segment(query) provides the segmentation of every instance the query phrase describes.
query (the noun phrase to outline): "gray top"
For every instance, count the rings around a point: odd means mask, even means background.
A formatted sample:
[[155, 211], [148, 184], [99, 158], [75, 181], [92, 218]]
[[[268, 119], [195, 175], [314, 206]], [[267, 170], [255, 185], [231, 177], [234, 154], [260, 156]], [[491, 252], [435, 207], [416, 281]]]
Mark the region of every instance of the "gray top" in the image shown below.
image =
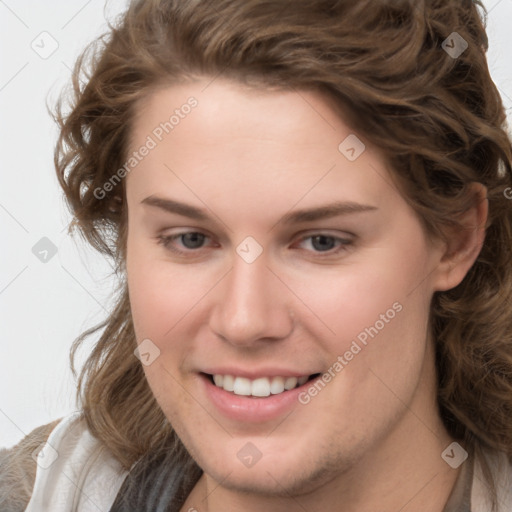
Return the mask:
[[461, 467], [458, 477], [443, 511], [444, 512], [471, 512], [471, 495], [472, 489], [474, 468], [473, 467], [473, 460], [468, 458]]

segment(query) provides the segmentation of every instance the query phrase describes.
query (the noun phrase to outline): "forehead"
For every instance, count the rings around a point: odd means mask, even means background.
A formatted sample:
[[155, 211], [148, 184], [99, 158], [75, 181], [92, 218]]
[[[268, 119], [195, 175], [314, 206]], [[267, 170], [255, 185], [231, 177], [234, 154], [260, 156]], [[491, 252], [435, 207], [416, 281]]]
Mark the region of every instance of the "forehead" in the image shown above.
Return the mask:
[[136, 151], [145, 144], [153, 147], [127, 177], [128, 187], [141, 199], [151, 194], [175, 191], [188, 197], [227, 197], [245, 207], [257, 205], [275, 209], [276, 200], [286, 208], [300, 200], [303, 207], [321, 200], [381, 201], [395, 192], [390, 185], [385, 164], [379, 153], [351, 129], [319, 92], [252, 89], [221, 79], [214, 79], [156, 89], [138, 106], [132, 129], [131, 151]]

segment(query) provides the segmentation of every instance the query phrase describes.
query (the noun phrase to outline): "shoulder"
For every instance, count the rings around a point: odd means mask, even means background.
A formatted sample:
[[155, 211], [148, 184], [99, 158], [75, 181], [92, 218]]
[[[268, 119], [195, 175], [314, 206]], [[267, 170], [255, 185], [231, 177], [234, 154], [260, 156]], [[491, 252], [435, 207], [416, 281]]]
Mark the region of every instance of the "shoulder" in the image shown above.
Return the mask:
[[59, 419], [45, 425], [37, 427], [27, 435], [16, 445], [8, 449], [0, 449], [0, 510], [7, 512], [23, 511], [29, 501], [35, 479], [37, 466], [35, 456], [33, 458], [33, 453], [43, 444], [60, 421]]
[[52, 432], [39, 455], [35, 482], [31, 498], [25, 512], [38, 512], [42, 510], [50, 510], [54, 512], [109, 510], [123, 481], [128, 473], [114, 457], [107, 447], [91, 434], [81, 412], [77, 412], [62, 419]]
[[[35, 436], [29, 435], [30, 441], [25, 438], [22, 443], [29, 441], [32, 451], [27, 448], [23, 456], [17, 448], [15, 457], [21, 461], [21, 472], [27, 472], [26, 487], [18, 500], [20, 483], [14, 483], [15, 488], [10, 489], [11, 500], [16, 500], [15, 504], [10, 508], [0, 506], [1, 512], [14, 512], [22, 509], [28, 512], [39, 512], [44, 509], [54, 512], [62, 512], [98, 510], [108, 510], [128, 472], [124, 470], [105, 445], [91, 434], [81, 412], [76, 412], [42, 428], [47, 435]], [[10, 469], [11, 479], [17, 478]]]

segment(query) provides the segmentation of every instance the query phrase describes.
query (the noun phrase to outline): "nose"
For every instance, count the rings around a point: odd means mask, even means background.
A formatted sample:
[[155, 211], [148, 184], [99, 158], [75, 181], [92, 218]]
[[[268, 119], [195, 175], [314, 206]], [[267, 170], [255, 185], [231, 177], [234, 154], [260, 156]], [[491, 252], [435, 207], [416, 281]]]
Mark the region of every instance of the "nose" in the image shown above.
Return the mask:
[[210, 316], [210, 327], [215, 334], [232, 345], [252, 347], [262, 343], [286, 338], [293, 331], [294, 325], [292, 314], [292, 296], [290, 292], [268, 267], [265, 259], [261, 255], [255, 262], [247, 263], [235, 253], [232, 269], [219, 284], [215, 298], [215, 303]]

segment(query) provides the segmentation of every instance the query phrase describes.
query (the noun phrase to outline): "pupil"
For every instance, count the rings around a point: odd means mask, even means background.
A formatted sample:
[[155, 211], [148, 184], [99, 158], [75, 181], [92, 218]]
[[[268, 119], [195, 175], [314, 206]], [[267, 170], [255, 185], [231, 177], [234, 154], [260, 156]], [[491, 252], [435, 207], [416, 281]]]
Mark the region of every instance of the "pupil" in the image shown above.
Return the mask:
[[204, 240], [204, 236], [200, 233], [187, 233], [183, 235], [182, 236], [183, 245], [190, 249], [201, 247], [202, 244]]
[[332, 249], [334, 246], [334, 238], [329, 236], [319, 235], [312, 237], [312, 244], [315, 249], [321, 251], [326, 251]]

